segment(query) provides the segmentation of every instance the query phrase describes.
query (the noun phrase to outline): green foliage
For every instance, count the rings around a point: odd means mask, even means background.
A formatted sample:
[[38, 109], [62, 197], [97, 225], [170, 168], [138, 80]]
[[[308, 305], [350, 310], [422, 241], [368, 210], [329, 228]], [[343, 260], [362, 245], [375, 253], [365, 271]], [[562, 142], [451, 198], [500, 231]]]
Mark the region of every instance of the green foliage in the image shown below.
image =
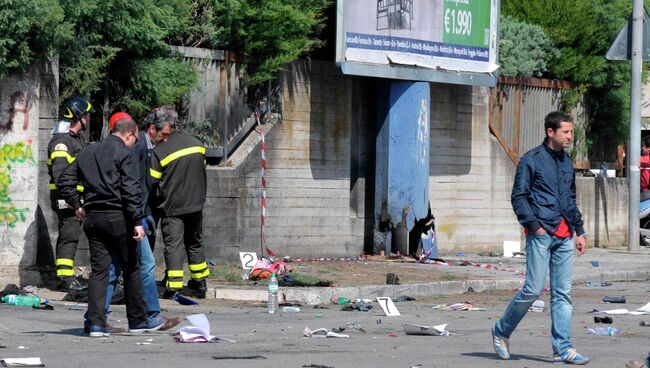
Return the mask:
[[543, 73], [547, 71], [549, 62], [550, 61], [559, 57], [559, 50], [554, 47], [553, 43], [545, 33], [541, 26], [528, 24], [524, 22], [520, 22], [509, 17], [505, 16], [501, 18], [500, 25], [499, 57], [500, 65], [500, 74], [506, 76], [516, 76], [529, 77], [536, 76], [541, 77]]
[[57, 0], [0, 0], [0, 78], [16, 71], [24, 71], [35, 58], [48, 58], [62, 44], [72, 37], [72, 28], [70, 23], [64, 21], [64, 13]]
[[130, 112], [135, 116], [140, 116], [152, 107], [161, 104], [173, 104], [192, 88], [196, 80], [196, 73], [192, 67], [171, 54], [168, 40], [186, 32], [189, 23], [191, 0], [97, 0], [80, 2], [75, 0], [60, 0], [68, 20], [73, 18], [76, 36], [62, 47], [60, 52], [61, 72], [61, 97], [64, 98], [71, 94], [91, 95], [95, 101], [104, 99], [104, 81], [111, 87], [107, 92], [111, 102], [110, 110], [123, 109]]
[[[552, 60], [549, 64], [549, 77], [576, 82], [588, 95], [590, 111], [590, 131], [586, 133], [598, 148], [604, 144], [613, 145], [626, 141], [629, 129], [630, 71], [629, 62], [610, 62], [605, 59], [605, 55], [616, 36], [631, 13], [632, 3], [628, 0], [610, 0], [606, 1], [578, 0], [569, 1], [561, 0], [501, 0], [502, 14], [524, 22], [540, 25], [560, 50], [561, 57]], [[565, 102], [573, 103], [571, 96], [565, 96]]]
[[215, 132], [211, 123], [209, 120], [198, 120], [200, 121], [190, 122], [184, 127], [185, 131], [192, 135], [201, 141], [207, 146], [217, 146], [219, 143], [219, 136], [218, 132]]
[[219, 0], [214, 2], [214, 43], [215, 47], [241, 52], [248, 58], [249, 62], [247, 69], [247, 83], [252, 84], [257, 84], [274, 78], [277, 71], [281, 70], [285, 64], [322, 45], [322, 41], [314, 37], [324, 28], [324, 20], [323, 11], [330, 4], [332, 0]]

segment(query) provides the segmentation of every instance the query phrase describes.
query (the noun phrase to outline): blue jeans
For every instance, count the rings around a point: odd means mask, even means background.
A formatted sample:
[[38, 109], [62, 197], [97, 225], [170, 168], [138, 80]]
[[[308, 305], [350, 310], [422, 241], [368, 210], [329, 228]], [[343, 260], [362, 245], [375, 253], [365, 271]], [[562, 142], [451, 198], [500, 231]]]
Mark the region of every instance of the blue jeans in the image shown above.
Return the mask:
[[[147, 306], [147, 313], [148, 317], [160, 315], [160, 307], [157, 286], [155, 278], [155, 259], [147, 237], [146, 235], [139, 243], [140, 247], [140, 266], [143, 294], [145, 302]], [[113, 257], [109, 271], [109, 278], [106, 295], [106, 301], [104, 311], [110, 313], [110, 303], [119, 277], [121, 273], [121, 269], [117, 257]]]
[[573, 237], [564, 239], [555, 237], [546, 233], [541, 235], [531, 234], [526, 237], [527, 274], [524, 286], [513, 299], [508, 306], [503, 316], [495, 325], [496, 334], [503, 337], [509, 338], [534, 301], [538, 299], [545, 285], [547, 271], [550, 270], [551, 312], [552, 325], [551, 340], [554, 354], [560, 354], [572, 347], [570, 337], [572, 312], [573, 308], [570, 293], [571, 289], [574, 246], [574, 241]]

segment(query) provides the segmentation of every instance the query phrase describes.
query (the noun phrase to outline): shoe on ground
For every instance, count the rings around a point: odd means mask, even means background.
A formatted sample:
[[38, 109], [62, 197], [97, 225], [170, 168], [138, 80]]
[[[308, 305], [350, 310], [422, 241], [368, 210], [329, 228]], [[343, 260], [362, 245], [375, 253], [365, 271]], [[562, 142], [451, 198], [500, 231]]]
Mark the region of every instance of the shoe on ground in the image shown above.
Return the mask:
[[171, 329], [181, 323], [183, 319], [180, 317], [173, 317], [171, 318], [163, 318], [164, 322], [163, 326], [158, 330], [160, 331], [166, 331]]
[[206, 290], [195, 289], [188, 287], [184, 288], [183, 288], [181, 293], [182, 295], [194, 298], [201, 299], [205, 299], [206, 297]]
[[492, 336], [492, 340], [494, 349], [498, 356], [502, 359], [506, 360], [510, 359], [509, 346], [509, 339], [499, 336], [496, 332], [496, 326], [491, 330]]
[[[129, 332], [127, 331], [129, 330], [124, 327], [118, 326], [113, 326], [107, 323], [105, 329], [110, 333], [119, 334]], [[84, 333], [86, 334], [90, 334], [91, 330], [91, 326], [89, 321], [85, 321], [84, 324]]]
[[564, 363], [571, 364], [580, 365], [588, 363], [590, 359], [578, 353], [575, 348], [571, 348], [569, 349], [568, 349], [560, 355], [560, 357]]
[[91, 325], [88, 330], [89, 336], [92, 338], [110, 337], [110, 333], [107, 328], [95, 325]]
[[178, 290], [166, 289], [163, 294], [162, 297], [163, 299], [174, 300], [175, 296], [181, 290]]
[[625, 366], [627, 368], [648, 368], [648, 366], [645, 362], [637, 360], [631, 360], [627, 362]]
[[143, 322], [138, 325], [134, 326], [129, 326], [128, 333], [136, 333], [153, 332], [158, 330], [163, 327], [165, 322], [162, 317], [158, 316], [153, 316], [148, 318]]

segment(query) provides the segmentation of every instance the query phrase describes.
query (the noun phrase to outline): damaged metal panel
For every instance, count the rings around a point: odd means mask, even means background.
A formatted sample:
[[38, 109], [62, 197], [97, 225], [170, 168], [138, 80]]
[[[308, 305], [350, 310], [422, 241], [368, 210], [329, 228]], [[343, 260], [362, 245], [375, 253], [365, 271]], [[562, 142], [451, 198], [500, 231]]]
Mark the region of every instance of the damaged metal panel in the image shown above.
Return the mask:
[[413, 228], [415, 220], [423, 218], [428, 214], [428, 194], [430, 127], [430, 95], [429, 84], [425, 82], [394, 82], [384, 84], [380, 87], [378, 107], [378, 121], [376, 177], [375, 215], [379, 231], [387, 231], [404, 221], [408, 231]]

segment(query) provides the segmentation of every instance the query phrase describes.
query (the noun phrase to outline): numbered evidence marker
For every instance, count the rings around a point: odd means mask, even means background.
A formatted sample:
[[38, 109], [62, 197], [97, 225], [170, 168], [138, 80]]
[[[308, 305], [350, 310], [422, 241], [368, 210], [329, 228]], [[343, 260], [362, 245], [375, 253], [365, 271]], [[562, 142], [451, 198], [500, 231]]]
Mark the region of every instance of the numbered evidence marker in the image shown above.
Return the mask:
[[401, 315], [394, 303], [390, 297], [377, 297], [377, 301], [383, 310], [386, 316], [399, 316]]
[[243, 270], [248, 270], [252, 269], [255, 264], [258, 260], [256, 252], [239, 252], [240, 259], [242, 266]]

